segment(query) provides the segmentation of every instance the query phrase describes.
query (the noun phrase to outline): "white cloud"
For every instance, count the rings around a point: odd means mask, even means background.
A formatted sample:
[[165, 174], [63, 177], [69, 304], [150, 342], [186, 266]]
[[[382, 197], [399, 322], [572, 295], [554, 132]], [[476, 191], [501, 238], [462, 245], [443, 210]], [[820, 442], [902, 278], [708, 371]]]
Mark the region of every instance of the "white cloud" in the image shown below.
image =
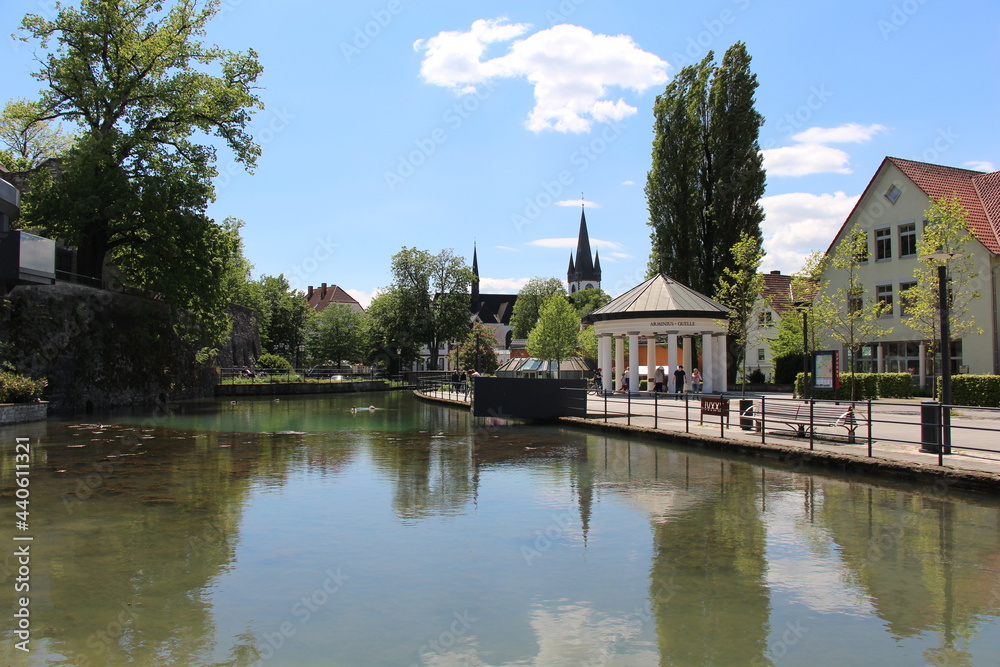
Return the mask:
[[493, 247], [504, 250], [512, 251], [516, 251], [516, 249], [512, 247], [498, 245]]
[[579, 206], [582, 204], [592, 208], [600, 208], [600, 205], [595, 202], [587, 200], [563, 200], [555, 202], [555, 205], [564, 207], [568, 207]]
[[[538, 239], [533, 241], [527, 242], [527, 245], [549, 248], [565, 248], [576, 249], [579, 238], [573, 237], [566, 237], [564, 238], [558, 238]], [[600, 249], [607, 249], [617, 251], [621, 250], [622, 246], [618, 243], [614, 242], [591, 238], [590, 243], [592, 247], [596, 247]]]
[[808, 143], [762, 151], [765, 169], [769, 175], [792, 176], [800, 176], [821, 173], [852, 173], [849, 164], [850, 156], [842, 150], [814, 143]]
[[630, 180], [627, 180], [623, 182], [622, 181], [621, 185], [628, 186], [634, 185], [634, 181]]
[[344, 291], [355, 299], [361, 306], [367, 310], [372, 300], [380, 291], [379, 289], [372, 292], [365, 292], [360, 290], [350, 289], [345, 289]]
[[761, 203], [765, 212], [765, 220], [763, 224], [764, 247], [767, 254], [763, 260], [762, 271], [779, 270], [787, 274], [799, 270], [806, 256], [816, 250], [825, 251], [859, 199], [859, 195], [849, 196], [842, 192], [836, 192], [832, 194], [790, 193], [762, 198]]
[[522, 287], [531, 279], [529, 278], [480, 278], [479, 285], [481, 293], [492, 293], [511, 294], [519, 292]]
[[530, 131], [589, 132], [592, 122], [606, 122], [623, 119], [636, 113], [637, 109], [622, 99], [606, 99], [610, 85], [642, 93], [651, 86], [665, 84], [667, 63], [655, 55], [641, 50], [631, 37], [624, 35], [612, 36], [597, 34], [578, 26], [563, 24], [539, 31], [513, 43], [506, 55], [483, 61], [483, 55], [490, 44], [508, 41], [524, 34], [530, 27], [525, 24], [509, 24], [505, 18], [476, 20], [468, 32], [446, 31], [426, 40], [416, 40], [413, 49], [426, 52], [420, 74], [426, 82], [464, 93], [472, 92], [478, 84], [490, 79], [524, 77], [534, 86], [535, 104], [525, 124]]
[[865, 125], [854, 123], [849, 123], [832, 128], [813, 127], [794, 135], [792, 139], [800, 143], [817, 143], [821, 144], [832, 143], [867, 143], [875, 134], [888, 130], [885, 126], [879, 124]]
[[965, 167], [970, 169], [987, 172], [997, 171], [995, 165], [989, 161], [969, 161], [964, 163]]

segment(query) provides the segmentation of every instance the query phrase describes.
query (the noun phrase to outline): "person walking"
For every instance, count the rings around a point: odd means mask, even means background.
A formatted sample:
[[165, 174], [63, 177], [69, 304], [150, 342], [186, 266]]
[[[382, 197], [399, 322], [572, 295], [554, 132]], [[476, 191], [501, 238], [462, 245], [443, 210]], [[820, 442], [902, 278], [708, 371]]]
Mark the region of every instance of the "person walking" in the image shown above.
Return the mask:
[[654, 376], [654, 385], [653, 392], [655, 393], [664, 392], [664, 370], [662, 366], [658, 366], [655, 371]]
[[673, 374], [674, 375], [675, 393], [675, 400], [680, 400], [680, 394], [682, 394], [684, 390], [686, 373], [684, 370], [683, 365], [678, 365]]
[[702, 376], [698, 368], [693, 368], [691, 377], [692, 393], [701, 393], [703, 381]]

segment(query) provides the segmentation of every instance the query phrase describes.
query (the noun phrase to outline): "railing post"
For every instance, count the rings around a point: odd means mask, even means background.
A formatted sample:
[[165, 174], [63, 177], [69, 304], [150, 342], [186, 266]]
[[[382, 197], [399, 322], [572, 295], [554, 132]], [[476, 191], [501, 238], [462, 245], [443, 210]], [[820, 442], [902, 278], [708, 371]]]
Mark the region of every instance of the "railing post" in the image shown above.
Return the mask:
[[868, 425], [867, 442], [868, 457], [872, 457], [872, 449], [873, 445], [872, 432], [872, 402], [870, 397], [867, 402], [867, 421]]
[[766, 397], [762, 395], [761, 398], [761, 417], [760, 421], [761, 435], [761, 444], [766, 444]]
[[626, 390], [627, 398], [627, 425], [631, 426], [631, 390]]
[[654, 399], [654, 430], [658, 429], [658, 392], [653, 391]]
[[809, 447], [810, 451], [814, 450], [814, 436], [815, 432], [814, 421], [814, 411], [815, 399], [810, 397], [809, 401], [810, 411], [810, 434]]
[[689, 433], [689, 402], [690, 396], [686, 394], [685, 397], [685, 433]]
[[604, 414], [604, 422], [607, 423], [608, 419], [608, 408], [607, 404], [608, 400], [607, 396], [607, 392], [603, 392]]

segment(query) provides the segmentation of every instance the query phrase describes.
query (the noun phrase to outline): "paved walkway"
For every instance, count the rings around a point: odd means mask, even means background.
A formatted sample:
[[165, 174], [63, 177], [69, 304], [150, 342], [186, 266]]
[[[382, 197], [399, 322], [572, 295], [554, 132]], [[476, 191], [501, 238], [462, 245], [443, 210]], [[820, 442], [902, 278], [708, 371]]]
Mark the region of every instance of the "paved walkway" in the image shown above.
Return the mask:
[[[720, 428], [720, 417], [708, 415], [701, 419], [698, 396], [689, 397], [685, 422], [685, 402], [668, 395], [655, 398], [647, 395], [633, 395], [630, 403], [622, 393], [605, 398], [594, 395], [588, 395], [588, 417], [593, 420], [680, 432], [758, 443], [762, 441], [760, 430], [740, 428], [739, 407], [740, 395], [729, 394], [730, 404], [729, 427]], [[939, 458], [936, 453], [921, 453], [921, 399], [871, 401], [871, 455], [923, 465], [938, 465]], [[952, 453], [942, 456], [942, 465], [959, 469], [1000, 474], [1000, 410], [963, 408], [954, 410], [951, 421]], [[849, 444], [846, 437], [847, 431], [841, 427], [818, 428], [812, 446], [815, 450], [869, 456], [868, 403], [863, 401], [855, 407], [861, 421], [856, 431], [856, 444]], [[809, 437], [798, 437], [792, 427], [769, 421], [763, 440], [767, 443], [810, 449]], [[746, 398], [759, 407], [762, 396], [771, 407], [794, 403], [788, 394], [748, 394]], [[816, 405], [833, 405], [826, 401]], [[630, 407], [633, 417], [626, 416]]]

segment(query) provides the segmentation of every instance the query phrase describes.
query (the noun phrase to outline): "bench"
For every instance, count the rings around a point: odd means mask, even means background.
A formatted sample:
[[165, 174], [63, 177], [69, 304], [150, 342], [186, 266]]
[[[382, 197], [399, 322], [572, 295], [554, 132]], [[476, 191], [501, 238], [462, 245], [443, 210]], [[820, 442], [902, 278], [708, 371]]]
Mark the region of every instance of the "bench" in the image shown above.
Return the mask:
[[727, 426], [729, 423], [729, 399], [721, 396], [702, 396], [700, 400], [700, 409], [701, 421], [704, 421], [704, 416], [708, 415], [720, 417], [720, 424], [723, 417]]
[[752, 405], [741, 414], [741, 418], [755, 422], [757, 430], [763, 428], [765, 422], [778, 422], [790, 427], [801, 437], [805, 436], [808, 430], [815, 432], [815, 427], [841, 427], [846, 429], [850, 442], [855, 442], [855, 431], [865, 419], [855, 411], [853, 402], [846, 405], [813, 404], [810, 409], [809, 402], [795, 403], [776, 401], [767, 403], [762, 414], [759, 407]]

